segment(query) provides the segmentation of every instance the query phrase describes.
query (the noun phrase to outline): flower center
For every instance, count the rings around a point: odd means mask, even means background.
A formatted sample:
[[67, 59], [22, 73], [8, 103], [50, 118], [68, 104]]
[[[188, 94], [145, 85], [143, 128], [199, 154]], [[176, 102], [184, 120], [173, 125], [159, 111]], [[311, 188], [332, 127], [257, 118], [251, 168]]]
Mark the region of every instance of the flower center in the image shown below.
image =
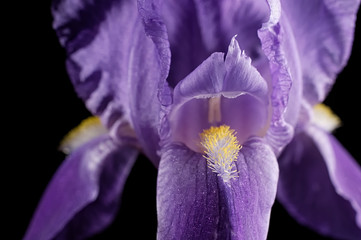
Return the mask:
[[234, 162], [237, 160], [240, 149], [242, 148], [239, 143], [235, 135], [235, 131], [225, 124], [220, 126], [216, 127], [213, 126], [208, 129], [204, 130], [200, 135], [201, 141], [201, 145], [205, 148], [204, 153], [207, 155], [203, 155], [207, 160], [208, 167], [219, 176], [221, 177], [226, 184], [231, 179], [238, 177], [238, 173]]

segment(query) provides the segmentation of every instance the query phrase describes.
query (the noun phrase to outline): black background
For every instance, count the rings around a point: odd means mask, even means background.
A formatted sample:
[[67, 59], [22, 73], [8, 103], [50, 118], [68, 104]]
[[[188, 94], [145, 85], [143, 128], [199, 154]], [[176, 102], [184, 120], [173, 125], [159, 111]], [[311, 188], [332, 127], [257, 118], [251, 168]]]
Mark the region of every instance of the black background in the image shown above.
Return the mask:
[[[76, 95], [65, 70], [65, 52], [60, 46], [51, 25], [50, 0], [32, 1], [26, 5], [20, 3], [8, 16], [3, 28], [9, 28], [2, 40], [9, 41], [4, 44], [2, 57], [5, 62], [2, 69], [3, 75], [2, 96], [3, 142], [2, 173], [3, 194], [5, 215], [5, 230], [10, 231], [11, 239], [21, 239], [44, 190], [47, 184], [65, 156], [57, 150], [59, 142], [65, 134], [82, 120], [90, 115]], [[118, 216], [109, 229], [91, 239], [156, 239], [156, 170], [144, 156], [140, 156], [125, 186]], [[352, 54], [348, 65], [339, 76], [326, 102], [342, 120], [343, 126], [335, 132], [336, 136], [360, 163], [360, 101], [361, 60], [360, 41], [361, 23], [358, 19], [356, 36]], [[295, 237], [311, 239], [325, 239], [310, 230], [297, 224], [276, 201], [272, 214], [269, 239], [295, 239]]]

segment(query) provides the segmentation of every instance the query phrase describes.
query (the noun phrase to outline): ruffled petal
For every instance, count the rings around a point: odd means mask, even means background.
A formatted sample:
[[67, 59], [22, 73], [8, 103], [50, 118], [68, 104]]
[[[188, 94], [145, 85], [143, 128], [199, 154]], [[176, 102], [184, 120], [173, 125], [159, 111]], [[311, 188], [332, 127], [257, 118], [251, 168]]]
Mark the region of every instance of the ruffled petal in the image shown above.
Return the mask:
[[201, 154], [193, 152], [183, 145], [171, 144], [164, 148], [159, 169], [157, 192], [158, 230], [158, 239], [266, 239], [271, 208], [275, 199], [278, 175], [277, 161], [270, 148], [258, 140], [252, 140], [245, 144], [236, 163], [239, 173], [239, 178], [232, 180], [229, 185], [224, 183], [221, 177], [210, 170], [205, 159]]
[[84, 145], [72, 153], [65, 161], [54, 176], [47, 188], [37, 209], [25, 236], [25, 240], [71, 239], [83, 239], [91, 235], [100, 231], [110, 224], [116, 214], [124, 184], [137, 156], [137, 150], [129, 147], [116, 144], [107, 136], [103, 136], [92, 141]]
[[306, 132], [299, 133], [286, 148], [279, 159], [280, 171], [280, 177], [278, 195], [279, 199], [290, 213], [300, 222], [321, 233], [327, 235], [340, 239], [360, 239], [361, 235], [361, 226], [360, 222], [361, 206], [361, 190], [360, 186], [361, 178], [361, 169], [354, 160], [342, 147], [334, 138], [316, 127], [307, 127]]
[[264, 23], [262, 27], [257, 33], [261, 41], [263, 51], [269, 60], [269, 65], [271, 77], [270, 85], [272, 86], [271, 95], [272, 115], [270, 127], [267, 136], [267, 141], [278, 155], [282, 149], [291, 139], [293, 135], [293, 127], [297, 122], [301, 104], [302, 85], [299, 68], [299, 61], [297, 49], [292, 35], [287, 34], [290, 30], [288, 25], [283, 24], [283, 18], [281, 18], [281, 5], [279, 0], [269, 0], [270, 14], [268, 22]]
[[[59, 0], [54, 2], [53, 7], [54, 27], [61, 43], [64, 47], [68, 55], [67, 64], [68, 71], [72, 82], [78, 94], [84, 101], [89, 109], [96, 115], [104, 114], [109, 116], [104, 121], [108, 127], [112, 125], [119, 115], [123, 115], [128, 101], [130, 95], [129, 88], [126, 78], [121, 78], [121, 73], [126, 74], [130, 68], [129, 60], [131, 55], [130, 47], [133, 42], [133, 37], [139, 34], [134, 28], [141, 25], [138, 17], [136, 5], [127, 1], [119, 1], [111, 0], [94, 3], [88, 0], [79, 1], [71, 0]], [[111, 111], [111, 113], [103, 113], [107, 111]]]
[[282, 14], [286, 23], [289, 24], [297, 46], [300, 56], [300, 60], [303, 76], [303, 95], [312, 105], [323, 101], [333, 84], [337, 75], [346, 64], [351, 52], [355, 26], [356, 17], [360, 2], [360, 0], [346, 0], [342, 1], [332, 0], [312, 0], [302, 1], [294, 0], [292, 1], [281, 1], [282, 7]]
[[165, 27], [156, 11], [157, 7], [149, 9], [151, 1], [144, 2], [140, 1], [137, 7], [137, 1], [120, 1], [110, 0], [98, 2], [86, 1], [63, 0], [55, 2], [53, 7], [54, 25], [62, 45], [66, 48], [68, 55], [67, 66], [70, 77], [78, 94], [84, 101], [92, 113], [101, 117], [103, 123], [109, 128], [112, 135], [115, 139], [124, 137], [124, 129], [133, 128], [140, 143], [148, 157], [157, 165], [159, 158], [156, 153], [159, 143], [158, 129], [160, 120], [159, 113], [161, 105], [158, 99], [158, 90], [167, 93], [162, 95], [161, 102], [170, 103], [170, 90], [165, 85], [170, 63], [170, 54]]

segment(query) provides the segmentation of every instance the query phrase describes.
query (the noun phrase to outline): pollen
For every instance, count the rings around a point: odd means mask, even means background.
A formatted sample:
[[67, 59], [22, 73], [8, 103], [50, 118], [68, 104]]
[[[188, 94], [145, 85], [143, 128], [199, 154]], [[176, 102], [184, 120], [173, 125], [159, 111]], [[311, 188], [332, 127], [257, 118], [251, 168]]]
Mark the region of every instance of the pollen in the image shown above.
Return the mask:
[[207, 164], [210, 169], [223, 179], [224, 183], [229, 183], [230, 180], [238, 177], [238, 173], [234, 162], [237, 160], [241, 146], [238, 141], [235, 135], [235, 131], [226, 125], [222, 125], [217, 127], [212, 127], [203, 131], [200, 135], [201, 140], [201, 144], [204, 148], [204, 156], [207, 161]]

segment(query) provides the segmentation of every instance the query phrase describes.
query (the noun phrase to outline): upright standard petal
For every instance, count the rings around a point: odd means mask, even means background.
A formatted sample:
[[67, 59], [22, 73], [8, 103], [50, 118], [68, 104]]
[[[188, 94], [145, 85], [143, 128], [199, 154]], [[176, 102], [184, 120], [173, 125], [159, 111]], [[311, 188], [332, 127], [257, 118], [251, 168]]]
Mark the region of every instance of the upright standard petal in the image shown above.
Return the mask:
[[346, 64], [351, 52], [352, 45], [357, 12], [360, 4], [360, 0], [308, 0], [304, 1], [292, 0], [281, 0], [282, 8], [282, 14], [286, 23], [289, 24], [296, 42], [297, 48], [300, 53], [300, 60], [303, 77], [303, 96], [313, 105], [323, 101], [333, 84], [337, 75]]
[[[170, 62], [170, 54], [165, 27], [155, 8], [150, 8], [141, 0], [137, 6], [137, 1], [125, 0], [109, 0], [98, 2], [88, 1], [62, 0], [55, 2], [53, 7], [54, 25], [62, 45], [66, 48], [68, 54], [67, 67], [74, 86], [78, 94], [84, 101], [93, 114], [101, 116], [102, 121], [109, 129], [114, 138], [121, 138], [124, 133], [123, 129], [133, 128], [141, 146], [149, 158], [157, 165], [159, 160], [157, 153], [159, 138], [158, 133], [160, 104], [158, 98], [158, 92], [159, 88], [164, 92], [168, 91], [167, 98], [163, 97], [163, 101], [170, 102], [170, 90], [162, 86], [165, 84]], [[150, 5], [150, 1], [145, 2]]]
[[[214, 53], [184, 79], [178, 83], [174, 91], [174, 103], [172, 106], [172, 110], [168, 117], [172, 132], [173, 140], [182, 142], [192, 149], [197, 151], [197, 143], [199, 139], [199, 135], [204, 129], [208, 129], [213, 124], [224, 124], [228, 125], [238, 133], [238, 140], [243, 143], [251, 136], [260, 136], [264, 135], [264, 129], [267, 129], [269, 107], [268, 104], [268, 90], [267, 83], [256, 69], [251, 64], [251, 59], [246, 56], [240, 49], [234, 37], [229, 45], [229, 49], [225, 60], [223, 53]], [[186, 124], [187, 128], [183, 128]]]
[[288, 35], [289, 27], [282, 24], [281, 11], [281, 6], [279, 0], [268, 0], [270, 10], [270, 14], [268, 22], [264, 23], [262, 27], [257, 33], [261, 41], [262, 48], [269, 61], [269, 65], [271, 77], [270, 85], [272, 86], [271, 95], [272, 115], [271, 122], [267, 137], [269, 143], [278, 155], [285, 145], [292, 139], [293, 133], [293, 127], [297, 122], [301, 104], [301, 96], [302, 88], [299, 69], [298, 53], [292, 35]]
[[137, 156], [137, 150], [127, 146], [121, 146], [114, 143], [107, 135], [93, 140], [73, 152], [65, 161], [54, 176], [47, 188], [30, 224], [24, 239], [29, 240], [70, 239], [83, 239], [91, 235], [100, 231], [110, 224], [116, 213], [120, 201], [120, 197], [124, 184]]
[[172, 53], [172, 63], [168, 80], [171, 86], [174, 86], [191, 72], [213, 52], [226, 52], [229, 42], [233, 36], [237, 34], [240, 41], [241, 47], [253, 59], [254, 63], [266, 59], [262, 54], [260, 41], [257, 37], [257, 31], [266, 20], [268, 16], [268, 9], [266, 1], [238, 0], [224, 1], [210, 0], [171, 0], [163, 2], [163, 9], [164, 21], [167, 27], [169, 35], [169, 40]]
[[286, 148], [279, 159], [280, 174], [278, 198], [288, 210], [297, 220], [323, 234], [340, 239], [361, 239], [361, 224], [360, 220], [361, 212], [361, 190], [360, 186], [361, 178], [361, 170], [355, 161], [342, 147], [334, 138], [316, 127], [310, 126], [303, 132], [298, 134]]
[[183, 145], [174, 143], [164, 147], [159, 170], [157, 192], [158, 230], [158, 239], [266, 239], [271, 208], [275, 198], [278, 175], [277, 161], [271, 149], [257, 138], [244, 144], [237, 162], [238, 178], [231, 180], [229, 185], [224, 183], [222, 178], [208, 168], [206, 159], [200, 154], [192, 151]]

